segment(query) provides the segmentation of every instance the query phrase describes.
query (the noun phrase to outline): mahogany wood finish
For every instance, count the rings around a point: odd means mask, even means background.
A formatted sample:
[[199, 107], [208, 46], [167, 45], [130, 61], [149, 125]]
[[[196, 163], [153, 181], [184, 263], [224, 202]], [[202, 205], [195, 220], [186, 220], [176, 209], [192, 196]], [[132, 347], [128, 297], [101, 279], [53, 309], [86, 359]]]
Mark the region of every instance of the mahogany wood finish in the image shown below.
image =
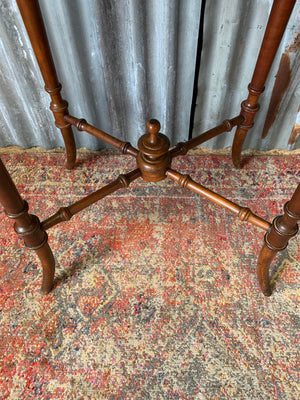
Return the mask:
[[41, 290], [44, 294], [49, 293], [52, 288], [53, 284], [55, 265], [53, 255], [47, 241], [48, 237], [44, 230], [43, 230], [37, 217], [28, 213], [28, 204], [21, 197], [8, 172], [0, 158], [0, 203], [2, 204], [7, 216], [15, 220], [14, 228], [16, 232], [24, 241], [26, 247], [35, 251], [41, 262], [43, 270], [43, 278]]
[[272, 293], [272, 286], [269, 277], [269, 267], [272, 261], [278, 252], [285, 249], [288, 243], [289, 239], [296, 235], [298, 232], [298, 223], [300, 220], [300, 183], [294, 193], [290, 201], [285, 204], [284, 209], [284, 213], [282, 216], [278, 216], [274, 219], [271, 227], [265, 235], [265, 242], [259, 255], [257, 268], [257, 272], [260, 285], [263, 292], [266, 296], [270, 296]]
[[55, 118], [55, 124], [61, 131], [65, 144], [67, 156], [66, 168], [71, 169], [74, 167], [76, 160], [76, 147], [72, 130], [71, 125], [64, 120], [64, 115], [68, 114], [68, 103], [62, 99], [60, 92], [62, 87], [58, 80], [56, 71], [51, 52], [38, 0], [16, 0], [33, 49], [42, 75], [45, 83], [45, 90], [49, 93], [51, 100], [50, 108]]
[[42, 263], [43, 271], [42, 291], [47, 294], [52, 288], [55, 269], [53, 255], [47, 243], [47, 235], [45, 231], [62, 222], [67, 221], [74, 215], [99, 200], [121, 188], [127, 187], [131, 182], [140, 177], [149, 182], [157, 182], [167, 177], [173, 179], [182, 187], [194, 191], [236, 215], [242, 221], [247, 221], [265, 231], [265, 242], [259, 256], [257, 272], [262, 291], [267, 296], [271, 294], [272, 288], [269, 279], [269, 266], [277, 252], [285, 248], [290, 238], [297, 234], [300, 217], [300, 184], [291, 199], [285, 206], [284, 215], [275, 218], [272, 224], [251, 212], [249, 208], [238, 205], [192, 180], [190, 176], [181, 174], [171, 168], [172, 159], [178, 156], [187, 154], [189, 150], [218, 135], [229, 131], [238, 126], [233, 145], [233, 162], [236, 167], [240, 167], [240, 155], [244, 139], [248, 130], [252, 127], [255, 113], [259, 110], [257, 101], [264, 88], [264, 84], [294, 4], [296, 0], [275, 0], [273, 6], [253, 77], [249, 87], [249, 96], [242, 104], [241, 114], [233, 118], [226, 120], [220, 125], [184, 143], [178, 143], [171, 151], [169, 139], [160, 132], [160, 123], [154, 118], [147, 123], [147, 132], [139, 139], [138, 150], [127, 143], [90, 125], [83, 119], [79, 119], [68, 114], [67, 103], [60, 95], [61, 86], [57, 77], [39, 6], [37, 0], [17, 0], [18, 4], [49, 94], [52, 100], [50, 107], [54, 115], [56, 126], [61, 130], [66, 143], [67, 157], [67, 167], [71, 169], [75, 162], [76, 152], [71, 126], [89, 133], [121, 151], [136, 158], [137, 169], [120, 176], [113, 182], [69, 206], [60, 208], [57, 212], [41, 223], [36, 216], [28, 214], [28, 205], [21, 197], [3, 164], [0, 159], [0, 201], [9, 217], [15, 219], [15, 230], [24, 240], [27, 247], [35, 250]]
[[65, 115], [64, 117], [65, 121], [76, 127], [77, 131], [84, 131], [88, 133], [121, 151], [123, 154], [127, 154], [131, 155], [135, 157], [138, 155], [138, 150], [132, 147], [129, 142], [124, 142], [112, 136], [105, 132], [98, 129], [87, 123], [87, 121], [83, 119], [79, 119], [74, 117], [70, 115]]
[[166, 174], [169, 177], [176, 181], [181, 187], [189, 189], [199, 194], [208, 199], [214, 203], [221, 206], [236, 215], [241, 221], [245, 221], [249, 222], [258, 227], [264, 230], [268, 230], [271, 224], [260, 217], [256, 215], [247, 207], [242, 207], [223, 197], [208, 189], [192, 180], [190, 176], [181, 174], [179, 172], [169, 169]]
[[89, 195], [73, 204], [68, 207], [64, 207], [60, 208], [57, 212], [42, 223], [42, 228], [46, 230], [56, 225], [61, 222], [70, 220], [74, 215], [98, 201], [103, 198], [113, 193], [121, 188], [128, 187], [131, 182], [132, 182], [141, 176], [141, 173], [139, 169], [137, 169], [127, 174], [122, 174], [113, 182], [107, 185], [90, 195]]
[[230, 132], [234, 127], [240, 124], [244, 121], [244, 116], [240, 115], [230, 120], [224, 120], [222, 124], [205, 132], [202, 134], [186, 142], [182, 142], [178, 143], [176, 147], [170, 151], [173, 158], [179, 155], [186, 155], [188, 151], [211, 139], [212, 138], [217, 136], [222, 133], [226, 132]]
[[255, 115], [259, 109], [258, 101], [259, 97], [264, 90], [264, 85], [277, 51], [279, 46], [287, 24], [295, 4], [296, 0], [274, 0], [272, 8], [256, 65], [251, 82], [248, 87], [249, 93], [248, 98], [242, 102], [241, 109], [241, 114], [244, 118], [244, 121], [238, 126], [233, 143], [232, 152], [232, 156], [233, 162], [236, 168], [241, 168], [241, 155], [242, 147], [248, 131], [253, 126]]
[[147, 181], [154, 182], [160, 181], [166, 177], [166, 172], [171, 162], [171, 157], [169, 152], [170, 142], [166, 136], [159, 132], [160, 128], [160, 124], [158, 120], [153, 119], [147, 122], [147, 128], [148, 132], [141, 137], [138, 142], [139, 153], [137, 157], [137, 164], [142, 173], [142, 177]]

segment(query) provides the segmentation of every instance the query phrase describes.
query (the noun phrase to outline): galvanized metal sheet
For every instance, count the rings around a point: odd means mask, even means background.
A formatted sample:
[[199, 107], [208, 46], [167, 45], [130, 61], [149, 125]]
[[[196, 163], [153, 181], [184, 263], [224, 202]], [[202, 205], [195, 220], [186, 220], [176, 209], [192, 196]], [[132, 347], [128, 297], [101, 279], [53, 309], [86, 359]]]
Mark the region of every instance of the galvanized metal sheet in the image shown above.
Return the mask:
[[[248, 97], [247, 87], [250, 82], [272, 4], [272, 0], [250, 0], [246, 1], [234, 0], [229, 2], [222, 0], [206, 1], [204, 22], [203, 43], [198, 84], [198, 94], [194, 125], [193, 136], [197, 136], [202, 132], [214, 126], [225, 118], [229, 118], [239, 114], [241, 101]], [[286, 31], [266, 83], [266, 89], [259, 101], [261, 108], [256, 117], [254, 127], [249, 131], [244, 147], [262, 150], [268, 150], [276, 148], [285, 149], [292, 149], [300, 146], [300, 142], [296, 140], [295, 123], [300, 102], [299, 84], [300, 80], [299, 43], [300, 2], [297, 1]], [[203, 146], [213, 149], [231, 146], [234, 132], [212, 139]], [[283, 93], [274, 93], [275, 77], [280, 84], [275, 89], [282, 86], [282, 81], [286, 81], [285, 87], [280, 89]], [[280, 60], [285, 59], [285, 65], [280, 76], [278, 76]], [[262, 138], [264, 127], [266, 136]], [[277, 105], [274, 101], [277, 95]], [[272, 107], [268, 108], [272, 100]], [[294, 133], [291, 141], [292, 130]]]
[[[188, 138], [195, 71], [196, 56], [201, 6], [201, 0], [64, 0], [39, 0], [43, 13], [59, 78], [63, 85], [63, 96], [68, 100], [70, 112], [76, 116], [86, 118], [91, 124], [135, 145], [139, 136], [144, 132], [147, 119], [154, 117], [161, 121], [162, 129], [169, 137], [173, 145]], [[231, 0], [206, 0], [204, 27], [204, 42], [201, 60], [198, 86], [199, 92], [195, 117], [194, 136], [216, 125], [225, 118], [239, 114], [241, 101], [247, 96], [247, 90], [271, 5], [271, 0]], [[15, 1], [0, 0], [0, 146], [16, 144], [26, 148], [39, 145], [49, 149], [63, 144], [59, 131], [55, 128], [49, 106], [49, 97], [43, 90], [44, 85]], [[248, 136], [245, 147], [264, 149], [278, 148], [289, 149], [299, 147], [299, 79], [300, 69], [298, 45], [299, 37], [299, 16], [300, 0], [298, 0], [285, 36], [270, 75], [261, 103], [261, 109], [254, 128]], [[290, 79], [277, 107], [275, 121], [268, 112], [276, 77], [282, 54], [286, 54], [284, 64], [289, 63]], [[76, 133], [77, 146], [100, 149], [104, 145], [96, 139], [84, 133]], [[207, 144], [211, 149], [231, 146], [233, 133], [218, 137]], [[266, 138], [260, 139], [267, 115], [269, 125]]]
[[[117, 0], [40, 0], [59, 78], [63, 86], [63, 95], [69, 103], [69, 110], [76, 116], [85, 118], [91, 123], [123, 140], [129, 140], [135, 145], [139, 136], [145, 132], [145, 122], [152, 117], [160, 120], [163, 129], [173, 142], [187, 139], [193, 86], [201, 4], [200, 0], [125, 0], [121, 2]], [[15, 2], [2, 0], [0, 4], [1, 10], [0, 28], [1, 40], [1, 71], [0, 110], [1, 126], [0, 145], [18, 144], [24, 147], [39, 145], [48, 148], [63, 145], [48, 108], [48, 95], [43, 93], [43, 83]], [[95, 149], [102, 147], [102, 143], [84, 133], [76, 134], [77, 145]]]

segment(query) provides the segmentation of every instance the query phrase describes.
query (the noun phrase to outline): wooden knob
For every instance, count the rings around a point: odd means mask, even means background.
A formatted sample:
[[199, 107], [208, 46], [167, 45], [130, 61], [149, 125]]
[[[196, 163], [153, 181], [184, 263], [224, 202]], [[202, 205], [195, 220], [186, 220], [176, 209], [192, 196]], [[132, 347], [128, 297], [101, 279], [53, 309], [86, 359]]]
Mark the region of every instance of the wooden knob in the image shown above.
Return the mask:
[[150, 119], [147, 123], [147, 130], [150, 136], [149, 138], [149, 142], [153, 144], [156, 144], [157, 142], [157, 136], [161, 127], [160, 123], [158, 120], [154, 119]]

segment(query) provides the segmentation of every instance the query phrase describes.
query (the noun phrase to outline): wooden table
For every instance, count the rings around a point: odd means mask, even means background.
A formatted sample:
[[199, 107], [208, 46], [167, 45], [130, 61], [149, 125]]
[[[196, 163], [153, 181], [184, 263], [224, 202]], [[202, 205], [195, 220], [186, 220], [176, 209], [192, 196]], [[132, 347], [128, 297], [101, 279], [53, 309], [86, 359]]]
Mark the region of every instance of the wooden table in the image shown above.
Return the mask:
[[54, 257], [48, 243], [47, 230], [60, 222], [68, 220], [74, 215], [95, 202], [121, 188], [126, 187], [133, 181], [140, 177], [149, 182], [156, 182], [168, 177], [176, 181], [181, 186], [189, 189], [211, 200], [236, 215], [240, 220], [250, 222], [265, 231], [264, 243], [258, 258], [257, 273], [262, 292], [267, 296], [272, 294], [272, 285], [269, 278], [269, 267], [277, 252], [286, 248], [289, 239], [297, 234], [300, 217], [300, 184], [296, 189], [290, 201], [285, 204], [283, 215], [276, 217], [271, 223], [252, 213], [249, 208], [240, 206], [211, 191], [194, 181], [190, 177], [172, 169], [172, 159], [180, 155], [185, 155], [189, 150], [222, 133], [237, 127], [232, 148], [232, 159], [236, 168], [241, 168], [241, 153], [244, 141], [248, 131], [253, 125], [254, 118], [259, 109], [258, 100], [264, 89], [264, 85], [296, 0], [275, 0], [271, 12], [251, 82], [248, 87], [249, 93], [247, 99], [242, 102], [240, 114], [231, 119], [227, 119], [220, 125], [184, 143], [180, 143], [170, 151], [170, 143], [168, 138], [160, 132], [160, 124], [156, 119], [147, 122], [147, 133], [140, 138], [136, 150], [130, 143], [124, 142], [90, 125], [85, 120], [69, 115], [68, 104], [61, 96], [61, 85], [58, 80], [38, 2], [38, 0], [17, 0], [18, 5], [44, 80], [45, 88], [51, 98], [50, 108], [53, 113], [56, 125], [61, 131], [65, 143], [67, 159], [66, 168], [70, 169], [74, 167], [76, 159], [76, 148], [72, 130], [72, 126], [81, 131], [85, 131], [127, 154], [136, 158], [137, 168], [131, 172], [120, 176], [114, 181], [94, 193], [67, 207], [60, 208], [56, 213], [42, 222], [34, 215], [28, 214], [28, 204], [20, 195], [4, 165], [0, 159], [0, 200], [8, 217], [14, 219], [16, 233], [23, 238], [26, 246], [36, 251], [43, 268], [42, 293], [49, 293], [53, 286], [55, 267]]

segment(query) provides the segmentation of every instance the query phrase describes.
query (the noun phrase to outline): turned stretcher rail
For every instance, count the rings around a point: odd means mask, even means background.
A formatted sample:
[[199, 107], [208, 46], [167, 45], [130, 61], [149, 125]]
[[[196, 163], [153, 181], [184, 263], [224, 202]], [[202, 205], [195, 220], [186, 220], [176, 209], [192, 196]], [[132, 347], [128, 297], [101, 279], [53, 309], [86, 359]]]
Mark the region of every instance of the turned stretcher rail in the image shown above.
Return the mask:
[[68, 221], [76, 214], [103, 198], [113, 193], [119, 189], [130, 186], [128, 185], [142, 175], [139, 169], [136, 169], [126, 174], [122, 174], [114, 181], [105, 186], [93, 193], [89, 195], [69, 206], [60, 208], [57, 212], [41, 223], [43, 229], [46, 230], [64, 221]]
[[267, 221], [256, 215], [247, 207], [242, 207], [227, 199], [206, 188], [200, 184], [192, 180], [189, 175], [184, 175], [176, 171], [169, 169], [166, 174], [169, 177], [176, 181], [181, 187], [189, 189], [203, 196], [208, 199], [214, 203], [219, 205], [236, 215], [242, 221], [246, 221], [266, 231], [270, 228], [271, 224]]
[[118, 149], [124, 154], [128, 154], [135, 157], [138, 155], [138, 150], [133, 147], [129, 142], [124, 142], [103, 131], [102, 131], [87, 123], [87, 121], [83, 119], [79, 119], [73, 116], [69, 115], [65, 115], [64, 120], [75, 127], [79, 131], [84, 131], [90, 134], [108, 144]]
[[225, 132], [229, 132], [236, 126], [240, 124], [244, 121], [244, 117], [241, 115], [237, 115], [239, 116], [233, 118], [229, 120], [228, 119], [224, 120], [222, 124], [215, 127], [203, 133], [196, 137], [191, 139], [186, 142], [181, 142], [176, 145], [170, 152], [172, 157], [174, 157], [187, 154], [188, 151], [213, 138]]
[[258, 100], [264, 89], [265, 82], [294, 6], [297, 0], [274, 0], [266, 30], [251, 82], [248, 88], [248, 96], [241, 106], [240, 115], [228, 120], [196, 137], [183, 143], [179, 143], [170, 151], [170, 140], [160, 132], [160, 123], [152, 118], [147, 124], [147, 132], [138, 141], [138, 151], [130, 143], [122, 141], [90, 125], [83, 119], [79, 119], [69, 115], [68, 104], [61, 96], [61, 87], [56, 72], [38, 0], [16, 0], [45, 83], [45, 89], [51, 98], [50, 108], [54, 116], [56, 126], [60, 129], [65, 142], [67, 153], [67, 168], [73, 168], [76, 160], [76, 150], [72, 127], [76, 127], [79, 131], [85, 131], [119, 150], [136, 158], [138, 169], [120, 176], [114, 181], [67, 207], [63, 207], [42, 223], [35, 215], [29, 214], [27, 203], [22, 199], [9, 174], [0, 160], [0, 200], [8, 217], [15, 219], [15, 229], [19, 236], [23, 238], [26, 246], [36, 252], [41, 261], [43, 269], [42, 291], [47, 294], [54, 286], [55, 261], [47, 240], [48, 236], [45, 230], [61, 222], [69, 220], [72, 216], [99, 200], [123, 187], [127, 187], [131, 182], [140, 177], [149, 182], [157, 182], [169, 177], [176, 181], [179, 185], [195, 192], [235, 214], [240, 220], [249, 222], [266, 231], [264, 244], [258, 260], [257, 272], [260, 285], [264, 294], [268, 297], [272, 292], [273, 285], [269, 278], [269, 267], [276, 254], [287, 246], [289, 239], [296, 235], [299, 229], [300, 213], [300, 184], [290, 201], [285, 205], [284, 214], [275, 218], [272, 224], [252, 213], [249, 208], [240, 206], [197, 183], [189, 177], [171, 169], [172, 158], [187, 154], [188, 151], [225, 132], [229, 132], [237, 125], [237, 129], [233, 143], [232, 154], [233, 163], [238, 168], [242, 167], [240, 157], [246, 134], [252, 127], [255, 116], [259, 109]]

